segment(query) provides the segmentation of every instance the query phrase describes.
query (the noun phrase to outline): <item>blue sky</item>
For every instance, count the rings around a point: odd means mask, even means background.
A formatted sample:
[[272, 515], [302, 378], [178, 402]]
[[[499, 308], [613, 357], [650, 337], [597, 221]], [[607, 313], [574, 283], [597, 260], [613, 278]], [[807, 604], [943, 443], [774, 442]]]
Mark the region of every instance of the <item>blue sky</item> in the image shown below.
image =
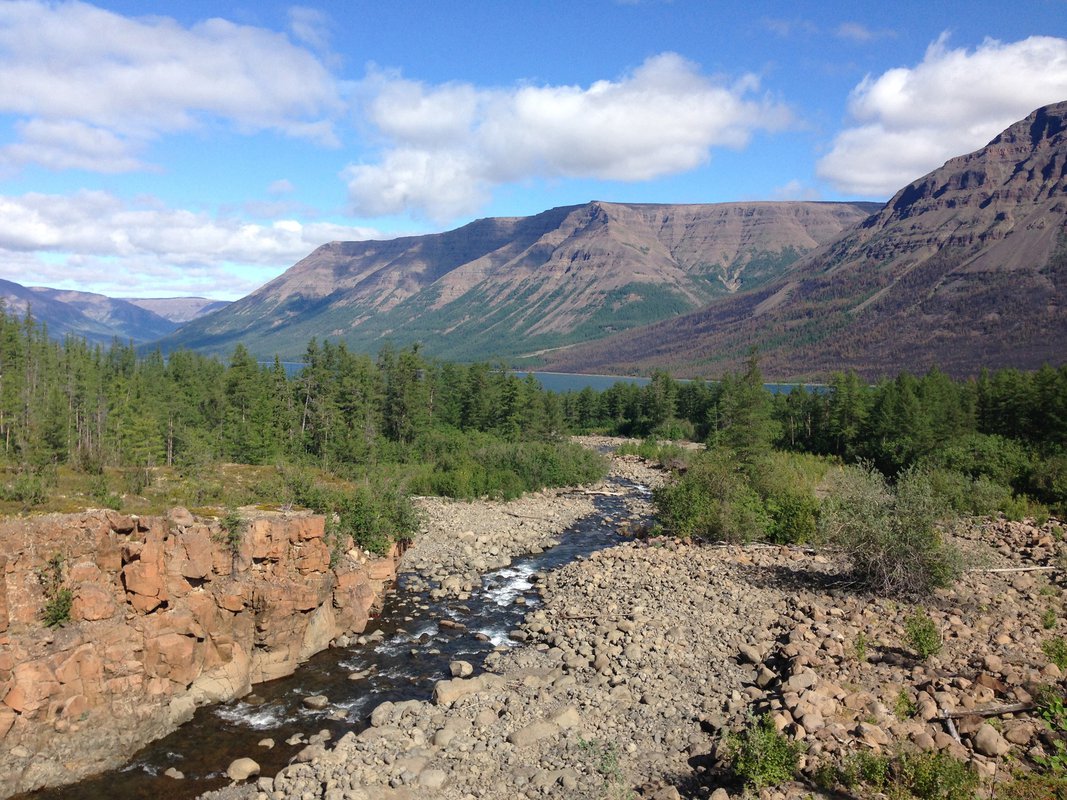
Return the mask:
[[1067, 99], [1067, 0], [1000, 2], [791, 3], [628, 0], [509, 2], [180, 2], [168, 0], [86, 3], [0, 0], [0, 277], [22, 283], [130, 296], [242, 297], [326, 241], [441, 231], [483, 216], [516, 216], [593, 199], [638, 202], [711, 202], [777, 199], [881, 199], [953, 156], [975, 149], [1039, 105]]

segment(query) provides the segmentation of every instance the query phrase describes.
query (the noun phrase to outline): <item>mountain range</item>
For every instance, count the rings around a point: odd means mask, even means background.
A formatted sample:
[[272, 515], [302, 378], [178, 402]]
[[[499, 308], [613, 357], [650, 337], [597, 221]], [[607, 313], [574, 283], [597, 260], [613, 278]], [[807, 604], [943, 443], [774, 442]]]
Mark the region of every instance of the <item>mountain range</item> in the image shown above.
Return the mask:
[[143, 344], [157, 340], [173, 332], [183, 323], [226, 306], [226, 302], [190, 297], [181, 298], [119, 299], [93, 293], [52, 289], [43, 287], [26, 287], [13, 282], [0, 279], [0, 301], [7, 312], [22, 315], [29, 311], [37, 323], [44, 324], [52, 337], [61, 338], [69, 335], [80, 336], [92, 343], [107, 344], [116, 339], [124, 343]]
[[224, 354], [240, 341], [260, 357], [298, 358], [311, 336], [342, 339], [353, 349], [375, 352], [387, 341], [399, 345], [420, 341], [428, 354], [456, 360], [533, 359], [551, 349], [589, 341], [701, 308], [716, 298], [766, 285], [806, 252], [841, 235], [880, 207], [874, 204], [787, 202], [663, 205], [594, 202], [555, 209], [531, 217], [482, 219], [445, 233], [381, 241], [337, 242], [323, 245], [278, 278], [221, 311], [201, 317], [161, 342], [163, 348], [182, 347]]
[[54, 334], [78, 333], [92, 340], [130, 339], [168, 350], [185, 347], [225, 356], [240, 342], [257, 356], [299, 359], [311, 337], [345, 341], [351, 349], [374, 353], [385, 344], [419, 343], [428, 355], [458, 360], [498, 360], [550, 370], [640, 375], [664, 367], [681, 376], [713, 376], [739, 365], [755, 348], [768, 377], [810, 378], [848, 367], [870, 378], [936, 366], [955, 374], [975, 374], [979, 369], [1063, 364], [1067, 351], [1067, 101], [1040, 108], [976, 152], [958, 157], [899, 190], [888, 203], [752, 202], [678, 205], [595, 202], [557, 208], [529, 217], [482, 219], [448, 232], [388, 240], [326, 243], [259, 290], [229, 305], [200, 299], [116, 300], [93, 294], [24, 287], [0, 280], [0, 295], [10, 310], [28, 305]]
[[852, 368], [873, 378], [903, 370], [920, 372], [935, 365], [953, 374], [974, 374], [983, 368], [1036, 368], [1045, 363], [1063, 364], [1067, 351], [1067, 101], [1041, 108], [1004, 131], [979, 151], [955, 158], [900, 190], [878, 213], [791, 265], [786, 273], [756, 289], [713, 301], [700, 310], [635, 331], [552, 355], [547, 369], [644, 373], [655, 367], [668, 367], [680, 374], [716, 374], [739, 363], [753, 347], [758, 350], [766, 373], [780, 377], [823, 375], [830, 370]]

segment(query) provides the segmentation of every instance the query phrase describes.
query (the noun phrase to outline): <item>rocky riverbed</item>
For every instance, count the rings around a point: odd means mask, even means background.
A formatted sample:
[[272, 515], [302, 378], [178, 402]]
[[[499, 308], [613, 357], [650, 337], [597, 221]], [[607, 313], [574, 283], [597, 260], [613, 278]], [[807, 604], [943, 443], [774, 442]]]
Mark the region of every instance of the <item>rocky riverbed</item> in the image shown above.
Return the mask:
[[[856, 593], [834, 556], [800, 548], [685, 545], [669, 540], [638, 539], [536, 577], [543, 601], [511, 636], [524, 645], [490, 655], [485, 673], [475, 674], [462, 661], [452, 665], [453, 678], [438, 683], [433, 700], [381, 704], [372, 712], [370, 728], [332, 742], [309, 744], [282, 773], [242, 787], [237, 794], [268, 800], [295, 798], [375, 798], [656, 797], [739, 797], [742, 790], [722, 772], [721, 740], [755, 714], [768, 713], [778, 729], [803, 744], [802, 781], [763, 792], [765, 797], [819, 797], [814, 781], [820, 767], [854, 752], [939, 751], [968, 762], [986, 782], [1008, 775], [1007, 764], [1026, 765], [1050, 747], [1050, 738], [1030, 708], [1042, 686], [1064, 692], [1063, 676], [1041, 647], [1065, 630], [1060, 564], [1065, 551], [1059, 526], [1000, 522], [974, 530], [964, 542], [977, 566], [951, 590], [939, 592], [924, 607], [944, 647], [923, 661], [910, 650], [905, 628], [915, 606]], [[462, 580], [481, 558], [503, 556], [505, 535], [468, 506], [472, 517], [451, 528], [455, 515], [433, 516], [407, 563], [440, 591], [465, 591]], [[536, 509], [503, 505], [512, 532], [528, 527], [524, 547], [545, 546], [554, 526], [517, 525], [519, 507], [536, 517], [580, 512], [581, 495], [533, 498]], [[636, 462], [615, 460], [619, 470], [648, 470]]]

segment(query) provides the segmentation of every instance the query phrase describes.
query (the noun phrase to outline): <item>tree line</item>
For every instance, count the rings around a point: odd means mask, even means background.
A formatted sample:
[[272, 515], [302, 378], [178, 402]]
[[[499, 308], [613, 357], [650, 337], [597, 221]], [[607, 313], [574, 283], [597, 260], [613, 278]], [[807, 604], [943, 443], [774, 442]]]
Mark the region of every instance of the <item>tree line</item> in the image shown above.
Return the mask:
[[564, 416], [576, 429], [602, 431], [637, 437], [685, 438], [733, 447], [747, 457], [773, 449], [833, 457], [846, 463], [866, 462], [888, 476], [920, 464], [938, 472], [938, 480], [979, 482], [979, 489], [1000, 490], [1041, 501], [1061, 512], [1067, 511], [1067, 366], [1045, 367], [1034, 372], [1006, 369], [956, 381], [935, 368], [920, 377], [905, 373], [870, 385], [853, 372], [835, 372], [825, 386], [797, 387], [772, 393], [765, 385], [756, 358], [741, 373], [725, 375], [719, 382], [677, 381], [664, 371], [653, 374], [648, 384], [619, 383], [600, 393], [587, 388], [563, 397]]

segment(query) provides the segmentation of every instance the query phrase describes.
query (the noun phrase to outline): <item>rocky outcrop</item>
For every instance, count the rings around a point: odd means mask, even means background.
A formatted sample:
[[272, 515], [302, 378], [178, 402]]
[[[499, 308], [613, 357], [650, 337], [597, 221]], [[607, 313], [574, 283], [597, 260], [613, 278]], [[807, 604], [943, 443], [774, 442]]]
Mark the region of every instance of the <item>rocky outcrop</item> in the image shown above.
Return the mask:
[[[13, 520], [0, 524], [0, 788], [2, 795], [65, 782], [120, 764], [137, 749], [189, 719], [197, 706], [242, 696], [256, 683], [292, 673], [297, 665], [338, 638], [363, 631], [373, 608], [395, 576], [395, 555], [374, 559], [358, 548], [332, 550], [325, 540], [324, 517], [307, 514], [253, 514], [231, 535], [214, 519], [198, 519], [182, 508], [163, 517], [139, 518], [106, 511]], [[70, 621], [54, 628], [45, 627], [41, 618], [58, 590], [70, 591]]]

